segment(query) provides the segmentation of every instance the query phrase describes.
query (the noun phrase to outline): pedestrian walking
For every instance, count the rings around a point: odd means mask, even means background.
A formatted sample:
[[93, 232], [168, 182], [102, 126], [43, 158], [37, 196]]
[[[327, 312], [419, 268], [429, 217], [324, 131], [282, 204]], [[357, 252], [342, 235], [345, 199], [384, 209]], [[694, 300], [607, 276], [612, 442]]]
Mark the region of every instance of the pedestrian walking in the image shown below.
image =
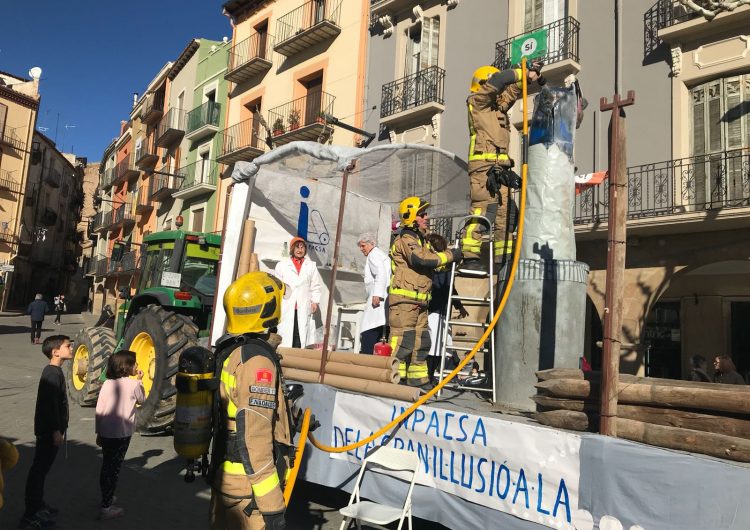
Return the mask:
[[54, 323], [61, 326], [61, 316], [63, 312], [66, 308], [65, 303], [65, 298], [63, 294], [60, 294], [54, 298], [54, 306], [56, 317]]
[[43, 294], [36, 294], [35, 299], [28, 305], [26, 313], [30, 316], [31, 322], [31, 344], [39, 344], [41, 341], [41, 334], [43, 321], [46, 314], [50, 312], [50, 309], [48, 305], [43, 299]]
[[103, 458], [100, 474], [100, 486], [102, 498], [99, 517], [104, 520], [124, 516], [124, 508], [114, 505], [114, 494], [122, 464], [135, 428], [135, 415], [136, 407], [145, 401], [145, 391], [142, 383], [143, 373], [138, 367], [135, 353], [128, 350], [120, 350], [109, 357], [106, 373], [107, 379], [102, 386], [97, 400], [95, 426], [97, 436], [96, 443], [102, 448]]
[[314, 330], [311, 324], [312, 316], [317, 312], [321, 297], [322, 281], [315, 262], [307, 256], [307, 243], [302, 237], [294, 237], [289, 244], [291, 256], [278, 262], [275, 268], [274, 275], [286, 285], [286, 293], [282, 304], [280, 321], [278, 327], [278, 333], [282, 338], [281, 346], [299, 348], [315, 343]]
[[73, 358], [73, 350], [70, 338], [64, 335], [54, 335], [46, 338], [41, 349], [50, 362], [42, 371], [38, 388], [34, 420], [34, 430], [36, 442], [33, 461], [27, 477], [25, 492], [25, 511], [19, 525], [20, 528], [36, 529], [54, 526], [54, 519], [59, 510], [47, 504], [44, 500], [44, 487], [46, 477], [55, 459], [59, 448], [64, 442], [69, 420], [69, 412], [67, 396], [67, 388], [62, 368], [64, 361]]
[[371, 234], [364, 234], [359, 237], [358, 245], [363, 255], [367, 257], [364, 272], [364, 283], [367, 296], [360, 326], [360, 353], [372, 354], [376, 343], [386, 336], [385, 330], [386, 322], [386, 303], [388, 287], [390, 282], [391, 262], [387, 254], [377, 247], [375, 236]]

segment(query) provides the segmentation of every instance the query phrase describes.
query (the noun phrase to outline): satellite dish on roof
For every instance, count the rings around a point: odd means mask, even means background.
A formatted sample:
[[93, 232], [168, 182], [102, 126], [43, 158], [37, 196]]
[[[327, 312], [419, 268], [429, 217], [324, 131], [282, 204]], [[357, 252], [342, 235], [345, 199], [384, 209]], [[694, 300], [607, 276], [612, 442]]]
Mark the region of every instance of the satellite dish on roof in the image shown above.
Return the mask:
[[34, 67], [29, 70], [28, 75], [34, 80], [39, 80], [42, 74], [42, 69], [39, 67]]

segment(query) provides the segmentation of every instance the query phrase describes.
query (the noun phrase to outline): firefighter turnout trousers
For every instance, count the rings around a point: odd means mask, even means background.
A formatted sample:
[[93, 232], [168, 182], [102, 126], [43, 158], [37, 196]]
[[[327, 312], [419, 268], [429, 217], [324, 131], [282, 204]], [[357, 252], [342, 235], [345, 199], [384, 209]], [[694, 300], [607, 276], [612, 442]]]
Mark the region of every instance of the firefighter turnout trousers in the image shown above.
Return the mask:
[[407, 384], [413, 386], [420, 386], [429, 382], [427, 358], [431, 343], [428, 326], [428, 310], [426, 306], [407, 302], [389, 306], [390, 343], [394, 354], [399, 360], [399, 374], [402, 380], [406, 380]]
[[[501, 262], [513, 251], [513, 233], [516, 228], [518, 217], [518, 210], [516, 204], [510, 197], [509, 188], [501, 186], [496, 197], [492, 197], [487, 188], [487, 171], [496, 163], [487, 161], [470, 161], [468, 165], [470, 181], [470, 196], [471, 206], [470, 215], [478, 215], [487, 217], [490, 222], [494, 222], [494, 258], [496, 263]], [[467, 227], [462, 243], [462, 250], [465, 259], [480, 259], [483, 236], [487, 236], [488, 228], [485, 223], [471, 219]], [[510, 227], [507, 227], [509, 207], [511, 210]]]

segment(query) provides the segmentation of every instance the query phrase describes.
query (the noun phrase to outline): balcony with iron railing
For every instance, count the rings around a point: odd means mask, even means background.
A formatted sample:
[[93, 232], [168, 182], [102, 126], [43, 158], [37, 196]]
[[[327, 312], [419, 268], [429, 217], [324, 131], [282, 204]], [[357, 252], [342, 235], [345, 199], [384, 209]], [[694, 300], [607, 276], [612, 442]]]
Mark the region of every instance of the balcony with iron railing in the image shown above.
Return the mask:
[[195, 197], [200, 195], [213, 193], [216, 189], [216, 185], [218, 178], [218, 166], [215, 161], [205, 160], [201, 160], [180, 169], [180, 174], [184, 177], [180, 189], [173, 193], [174, 198], [186, 199]]
[[16, 244], [18, 241], [18, 237], [11, 228], [7, 227], [5, 228], [0, 228], [0, 243], [4, 243], [10, 245]]
[[143, 105], [141, 115], [141, 121], [148, 125], [152, 124], [162, 117], [164, 109], [164, 91], [158, 91], [160, 92], [148, 94]]
[[273, 142], [277, 146], [289, 143], [293, 141], [317, 141], [321, 134], [329, 127], [325, 119], [325, 114], [333, 115], [333, 108], [335, 97], [325, 92], [312, 92], [307, 95], [271, 109], [268, 112], [268, 122], [272, 130]]
[[158, 149], [155, 145], [154, 139], [154, 135], [142, 137], [140, 143], [137, 143], [134, 155], [135, 164], [140, 170], [149, 171], [153, 169], [159, 158]]
[[50, 186], [54, 188], [59, 188], [61, 184], [62, 179], [62, 175], [60, 171], [53, 168], [51, 168], [46, 170], [43, 177], [44, 182]]
[[444, 90], [445, 70], [437, 66], [432, 66], [405, 77], [383, 85], [381, 96], [381, 122], [388, 127], [399, 122], [416, 120], [430, 116], [445, 110], [444, 103]]
[[[104, 229], [105, 219], [105, 211], [100, 211], [95, 214], [91, 221], [90, 228], [92, 232], [99, 232]], [[111, 218], [111, 210], [110, 212], [106, 212]]]
[[16, 150], [23, 150], [25, 143], [16, 133], [14, 129], [6, 126], [0, 133], [0, 145], [5, 145], [10, 147]]
[[173, 146], [181, 141], [185, 134], [186, 124], [186, 113], [183, 109], [175, 108], [171, 108], [162, 119], [159, 124], [156, 135], [155, 146], [168, 148]]
[[695, 6], [700, 9], [707, 9], [707, 13], [713, 13], [714, 15], [704, 16], [702, 12], [689, 6], [678, 0], [658, 0], [644, 15], [644, 51], [647, 58], [663, 41], [680, 43], [688, 40], [695, 41], [714, 35], [718, 36], [735, 30], [739, 31], [750, 26], [750, 5], [736, 5], [730, 10], [719, 10], [718, 2], [707, 0], [694, 0]]
[[171, 198], [174, 192], [180, 188], [183, 178], [179, 171], [174, 174], [153, 174], [150, 180], [150, 198], [152, 201], [163, 202]]
[[123, 252], [121, 259], [116, 260], [110, 257], [107, 269], [109, 275], [127, 275], [131, 274], [136, 270], [137, 260], [137, 251], [133, 250], [131, 251]]
[[87, 260], [84, 270], [84, 276], [96, 276], [96, 269], [97, 263], [99, 256], [93, 256]]
[[105, 168], [101, 175], [100, 186], [103, 191], [105, 191], [112, 187], [115, 176], [115, 167]]
[[305, 2], [302, 6], [284, 15], [277, 20], [277, 36], [276, 43], [273, 48], [279, 54], [290, 57], [317, 44], [337, 36], [341, 31], [339, 23], [342, 0], [313, 0]]
[[100, 278], [107, 275], [108, 267], [108, 257], [101, 255], [97, 258], [96, 263], [95, 276]]
[[111, 184], [114, 186], [140, 175], [140, 171], [133, 161], [133, 155], [128, 155], [113, 168]]
[[213, 101], [208, 101], [187, 113], [186, 122], [185, 138], [192, 142], [196, 142], [212, 135], [218, 132], [221, 114], [221, 104]]
[[114, 230], [122, 227], [126, 227], [135, 224], [135, 217], [132, 204], [129, 202], [125, 202], [113, 210], [113, 215], [112, 224], [109, 226], [109, 230]]
[[148, 187], [144, 185], [140, 187], [135, 190], [136, 200], [135, 198], [136, 212], [138, 214], [143, 214], [147, 213], [153, 209], [154, 205], [151, 199]]
[[[710, 215], [713, 219], [725, 212], [750, 207], [750, 149], [738, 149], [717, 153], [636, 166], [628, 168], [628, 220], [660, 218], [663, 225], [669, 216], [679, 216], [681, 222], [702, 222]], [[601, 184], [585, 188], [576, 197], [574, 211], [574, 223], [578, 225], [597, 225], [606, 221], [608, 217], [608, 179]]]
[[20, 193], [20, 184], [13, 176], [14, 171], [9, 171], [0, 169], [0, 192], [7, 192], [16, 194]]
[[266, 33], [261, 33], [255, 32], [248, 37], [231, 48], [229, 54], [229, 63], [227, 71], [224, 77], [228, 81], [236, 83], [241, 83], [267, 72], [272, 67], [272, 53], [273, 37]]
[[101, 216], [101, 224], [98, 231], [106, 231], [112, 228], [114, 223], [114, 209], [106, 211], [100, 212]]
[[[547, 34], [546, 53], [538, 59], [544, 62], [544, 76], [548, 79], [555, 81], [560, 81], [570, 74], [577, 74], [581, 68], [579, 62], [579, 37], [580, 23], [574, 18], [570, 16], [535, 29], [531, 33], [546, 30]], [[513, 66], [511, 62], [511, 43], [527, 34], [517, 35], [496, 43], [495, 66], [502, 70]]]
[[223, 164], [231, 164], [238, 161], [250, 161], [264, 153], [265, 148], [265, 144], [262, 138], [265, 136], [265, 131], [261, 126], [260, 121], [253, 117], [231, 126], [219, 132], [218, 137], [220, 149], [219, 155], [216, 157], [216, 161]]

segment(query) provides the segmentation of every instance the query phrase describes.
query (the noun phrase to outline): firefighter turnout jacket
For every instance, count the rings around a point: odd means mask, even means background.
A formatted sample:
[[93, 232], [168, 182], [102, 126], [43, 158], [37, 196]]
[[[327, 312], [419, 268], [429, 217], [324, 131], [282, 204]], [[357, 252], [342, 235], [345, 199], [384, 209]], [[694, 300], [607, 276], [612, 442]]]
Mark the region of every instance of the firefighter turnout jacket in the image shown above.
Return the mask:
[[432, 278], [435, 269], [455, 260], [454, 251], [449, 249], [444, 252], [434, 252], [426, 242], [422, 233], [413, 228], [402, 228], [393, 243], [390, 250], [392, 277], [389, 293], [389, 307], [403, 303], [410, 303], [427, 306], [431, 296]]
[[503, 165], [510, 165], [508, 151], [510, 140], [510, 124], [508, 112], [520, 95], [522, 74], [520, 69], [503, 70], [493, 75], [475, 92], [468, 96], [467, 101], [470, 141], [468, 161], [499, 163]]
[[220, 380], [221, 407], [224, 412], [226, 449], [224, 460], [217, 470], [213, 484], [211, 529], [240, 529], [261, 530], [266, 527], [264, 517], [280, 517], [284, 512], [283, 486], [289, 467], [289, 458], [292, 448], [292, 429], [278, 356], [273, 345], [257, 336], [253, 336], [233, 350], [223, 363]]

